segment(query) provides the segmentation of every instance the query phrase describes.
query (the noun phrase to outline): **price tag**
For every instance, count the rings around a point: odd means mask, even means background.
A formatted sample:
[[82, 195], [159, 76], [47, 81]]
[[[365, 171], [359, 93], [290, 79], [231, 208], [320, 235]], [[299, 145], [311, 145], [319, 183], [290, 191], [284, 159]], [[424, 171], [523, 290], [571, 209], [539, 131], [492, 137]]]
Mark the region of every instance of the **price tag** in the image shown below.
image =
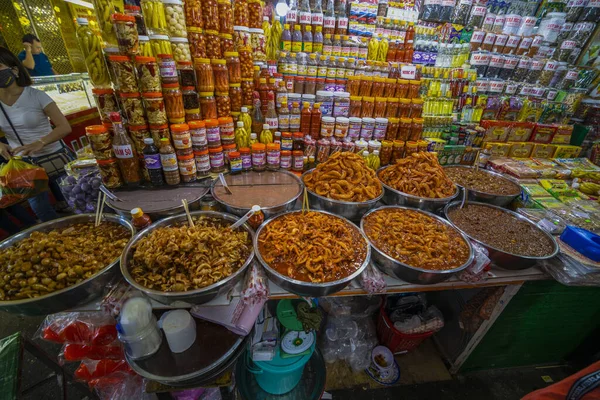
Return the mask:
[[122, 159], [133, 158], [134, 155], [132, 147], [129, 145], [114, 145], [112, 146], [116, 157]]
[[401, 78], [404, 79], [414, 80], [416, 77], [416, 66], [412, 65], [405, 65], [401, 67]]
[[324, 17], [323, 24], [325, 29], [326, 28], [335, 28], [335, 17]]
[[299, 12], [299, 22], [302, 24], [311, 24], [311, 13], [309, 12], [301, 12], [303, 11]]
[[312, 13], [312, 25], [322, 25], [323, 23], [323, 14], [321, 13]]
[[290, 10], [287, 12], [286, 19], [286, 23], [293, 23], [297, 22], [297, 11], [295, 10]]

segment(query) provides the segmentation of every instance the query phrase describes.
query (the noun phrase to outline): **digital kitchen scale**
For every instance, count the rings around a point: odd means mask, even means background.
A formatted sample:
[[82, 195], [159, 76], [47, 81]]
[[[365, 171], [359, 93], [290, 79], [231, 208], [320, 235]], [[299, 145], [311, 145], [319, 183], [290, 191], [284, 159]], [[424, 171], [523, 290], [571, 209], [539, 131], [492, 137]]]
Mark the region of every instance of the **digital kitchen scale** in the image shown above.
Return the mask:
[[305, 332], [301, 323], [298, 319], [296, 308], [299, 303], [305, 300], [297, 299], [292, 300], [286, 299], [279, 301], [276, 312], [278, 321], [285, 329], [280, 339], [280, 351], [281, 358], [299, 357], [304, 355], [311, 354], [314, 349], [313, 345], [317, 339], [314, 331]]

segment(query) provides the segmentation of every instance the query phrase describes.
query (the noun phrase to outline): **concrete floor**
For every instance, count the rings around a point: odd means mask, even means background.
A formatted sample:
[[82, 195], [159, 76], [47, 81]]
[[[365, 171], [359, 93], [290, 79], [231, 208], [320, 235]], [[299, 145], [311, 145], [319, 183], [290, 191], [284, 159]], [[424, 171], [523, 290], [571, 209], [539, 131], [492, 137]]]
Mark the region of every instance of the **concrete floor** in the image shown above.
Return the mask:
[[[452, 380], [441, 382], [433, 382], [368, 390], [359, 388], [350, 390], [339, 390], [331, 392], [334, 400], [398, 400], [436, 400], [440, 399], [449, 400], [517, 400], [529, 392], [548, 385], [543, 379], [557, 381], [567, 376], [574, 371], [565, 367], [543, 368], [524, 368], [504, 370], [493, 370], [477, 372], [463, 376], [459, 376]], [[0, 338], [19, 331], [31, 338], [34, 334], [44, 317], [23, 317], [4, 313], [0, 313]], [[27, 387], [49, 375], [51, 371], [39, 362], [28, 356], [25, 360], [22, 376], [22, 386]], [[59, 399], [59, 391], [55, 380], [50, 380], [22, 398], [26, 400], [50, 400]], [[68, 399], [85, 399], [86, 395], [75, 387], [68, 386]], [[57, 355], [60, 347], [38, 340], [36, 342], [52, 355]], [[68, 367], [72, 369], [78, 367], [76, 363]]]

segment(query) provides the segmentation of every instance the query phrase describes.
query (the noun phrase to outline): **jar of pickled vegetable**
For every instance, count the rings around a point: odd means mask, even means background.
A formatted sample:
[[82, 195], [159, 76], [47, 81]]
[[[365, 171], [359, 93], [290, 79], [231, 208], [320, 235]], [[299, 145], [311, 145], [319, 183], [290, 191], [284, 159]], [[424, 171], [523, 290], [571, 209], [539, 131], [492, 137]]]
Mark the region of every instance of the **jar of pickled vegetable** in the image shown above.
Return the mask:
[[224, 33], [219, 34], [219, 35], [221, 46], [221, 54], [224, 54], [223, 55], [227, 52], [231, 52], [235, 51], [235, 47], [232, 35], [230, 34]]
[[197, 177], [196, 161], [193, 153], [188, 155], [177, 156], [179, 170], [182, 182], [187, 183], [196, 181]]
[[158, 58], [158, 64], [160, 72], [161, 82], [162, 84], [173, 83], [178, 83], [179, 81], [177, 70], [177, 65], [171, 55], [165, 54], [159, 54], [157, 58]]
[[347, 90], [350, 94], [352, 96], [359, 96], [360, 89], [361, 83], [361, 77], [359, 76], [352, 76], [348, 78], [347, 86]]
[[232, 35], [233, 33], [234, 20], [233, 15], [233, 11], [231, 3], [229, 0], [218, 0], [219, 23], [219, 27], [220, 33], [224, 33]]
[[396, 79], [392, 78], [386, 78], [385, 81], [385, 88], [382, 97], [393, 98], [395, 94], [396, 86]]
[[385, 82], [385, 78], [379, 77], [374, 77], [371, 89], [371, 93], [370, 96], [373, 97], [382, 97], [385, 87], [386, 83]]
[[214, 30], [205, 30], [206, 54], [209, 59], [222, 59], [221, 43], [218, 31]]
[[394, 140], [393, 143], [392, 156], [390, 162], [392, 164], [394, 164], [398, 159], [402, 159], [404, 157], [405, 147], [405, 141], [399, 140]]
[[400, 79], [397, 80], [396, 88], [395, 97], [400, 98], [407, 98], [408, 90], [409, 85], [408, 80]]
[[411, 135], [411, 131], [412, 119], [410, 118], [400, 118], [400, 122], [397, 137], [400, 140], [406, 141], [410, 139]]
[[142, 92], [161, 92], [162, 88], [160, 78], [160, 73], [156, 58], [152, 57], [137, 56], [135, 59], [136, 62], [137, 76], [141, 93]]
[[148, 121], [150, 125], [162, 125], [167, 123], [167, 117], [165, 109], [165, 105], [162, 92], [148, 92], [142, 94], [142, 98]]
[[231, 112], [231, 104], [228, 92], [215, 92], [215, 96], [217, 111], [217, 115], [220, 119], [220, 117], [229, 117]]
[[366, 76], [362, 76], [361, 78], [359, 90], [359, 95], [364, 97], [365, 96], [371, 96], [371, 92], [373, 83], [373, 77]]
[[185, 112], [185, 117], [186, 121], [193, 121], [201, 119], [200, 107], [199, 102], [198, 95], [193, 86], [189, 86], [185, 87], [182, 87], [183, 104]]
[[249, 26], [249, 9], [248, 0], [237, 0], [234, 4], [234, 26], [243, 26], [245, 27]]
[[120, 52], [129, 55], [134, 55], [138, 53], [139, 39], [134, 16], [116, 13], [111, 16], [114, 27]]
[[139, 36], [139, 47], [138, 54], [141, 56], [147, 57], [151, 57], [155, 56], [152, 49], [149, 38], [148, 36]]
[[209, 157], [211, 168], [211, 173], [217, 173], [224, 172], [226, 168], [225, 167], [225, 161], [224, 156], [223, 149], [220, 145], [219, 147], [209, 148]]
[[375, 99], [372, 97], [363, 97], [362, 101], [361, 116], [363, 118], [367, 117], [369, 118], [373, 116], [374, 109], [375, 105]]
[[399, 99], [397, 98], [392, 97], [387, 99], [386, 112], [385, 117], [390, 118], [394, 118], [396, 117], [398, 113], [399, 103]]
[[215, 97], [212, 92], [199, 92], [200, 100], [200, 106], [202, 114], [202, 119], [214, 119], [218, 118], [217, 108], [216, 101]]
[[172, 55], [171, 45], [169, 40], [169, 36], [156, 34], [157, 35], [150, 35], [149, 37], [151, 46], [154, 54], [158, 57], [159, 54], [165, 54]]
[[189, 43], [187, 38], [173, 37], [171, 39], [171, 45], [173, 57], [176, 62], [188, 61], [191, 62], [192, 60], [190, 46], [189, 48]]
[[261, 28], [263, 19], [263, 8], [261, 4], [260, 0], [248, 0], [248, 7], [249, 19], [248, 24], [249, 28]]
[[127, 56], [114, 55], [109, 57], [109, 59], [115, 75], [117, 85], [120, 92], [127, 93], [138, 92], [138, 88], [135, 71], [135, 68], [133, 64]]
[[88, 25], [88, 21], [84, 19], [82, 20], [78, 19], [78, 24], [80, 25], [77, 29], [77, 38], [84, 57], [87, 70], [88, 70], [91, 83], [96, 87], [110, 88], [110, 79], [109, 72], [102, 54], [96, 51], [96, 44], [100, 49], [101, 41]]
[[217, 31], [220, 29], [219, 22], [219, 18], [218, 5], [217, 0], [202, 0], [202, 13], [204, 25], [204, 30], [212, 30]]
[[137, 152], [141, 155], [145, 146], [144, 139], [151, 137], [147, 124], [141, 125], [135, 125], [129, 124], [127, 130], [128, 128], [129, 135], [132, 141]]
[[253, 53], [254, 61], [267, 61], [266, 54], [266, 43], [264, 31], [261, 29], [255, 29], [251, 28], [250, 33], [251, 39], [250, 37], [251, 46]]
[[412, 118], [411, 131], [411, 140], [416, 140], [414, 141], [420, 140], [423, 132], [423, 128], [424, 120], [423, 118], [414, 118], [413, 120]]
[[[165, 16], [164, 6], [161, 0], [141, 0], [141, 6], [146, 25], [151, 34], [157, 34], [166, 33], [167, 26], [167, 22]], [[153, 54], [164, 54], [161, 52], [156, 52]]]
[[136, 93], [120, 93], [122, 107], [127, 119], [128, 123], [132, 125], [141, 125], [146, 124], [146, 120], [141, 98], [140, 94], [136, 92]]
[[410, 117], [413, 118], [417, 118], [421, 117], [423, 106], [424, 100], [422, 99], [416, 99], [414, 97], [411, 101], [410, 112]]
[[195, 88], [196, 86], [195, 71], [193, 67], [193, 63], [189, 61], [183, 61], [178, 63], [177, 64], [177, 72], [179, 76], [179, 82], [182, 87], [191, 87]]
[[198, 28], [202, 29], [204, 26], [203, 22], [201, 4], [201, 0], [186, 0], [184, 3], [185, 19], [186, 25], [188, 32], [188, 36], [191, 29], [194, 28]]
[[362, 99], [362, 97], [358, 96], [352, 96], [350, 97], [350, 101], [349, 116], [352, 117], [361, 117]]
[[163, 85], [163, 95], [165, 103], [165, 110], [170, 123], [178, 124], [185, 122], [185, 111], [183, 105], [183, 100], [182, 93], [177, 83]]
[[108, 113], [113, 112], [118, 112], [119, 108], [116, 97], [114, 93], [113, 89], [105, 89], [93, 88], [92, 91], [95, 101], [101, 120], [105, 123], [111, 123]]
[[237, 150], [236, 145], [235, 143], [227, 143], [229, 144], [224, 144], [222, 145], [224, 157], [224, 159], [226, 166], [229, 166], [229, 155]]
[[411, 99], [402, 98], [400, 99], [399, 100], [399, 111], [398, 116], [401, 118], [409, 118], [411, 113], [412, 106], [411, 105]]
[[149, 126], [150, 130], [150, 134], [153, 139], [156, 146], [160, 146], [162, 137], [163, 138], [167, 138], [170, 142], [171, 138], [168, 124], [164, 123], [166, 124], [156, 125], [151, 125]]
[[227, 68], [228, 72], [229, 83], [241, 83], [241, 71], [239, 55], [237, 52], [226, 52], [224, 54]]
[[238, 49], [239, 56], [240, 60], [241, 76], [243, 78], [254, 78], [254, 71], [253, 58], [251, 49], [247, 47], [239, 48]]
[[198, 177], [206, 176], [210, 174], [211, 167], [209, 153], [208, 149], [201, 149], [203, 150], [194, 151], [194, 156], [196, 164], [197, 174]]
[[185, 13], [183, 7], [183, 2], [180, 0], [162, 0], [164, 6], [167, 23], [167, 31], [171, 39], [176, 38], [186, 38], [187, 36], [186, 26], [185, 19]]
[[393, 146], [393, 142], [390, 140], [384, 140], [381, 142], [380, 157], [381, 166], [389, 165], [392, 157]]
[[209, 58], [196, 58], [195, 61], [195, 65], [197, 88], [198, 92], [212, 92], [215, 90], [215, 86], [213, 72], [210, 62]]
[[410, 81], [410, 82], [407, 95], [408, 98], [418, 98], [419, 96], [420, 86], [421, 82], [420, 80], [416, 80], [414, 81]]
[[376, 97], [375, 100], [373, 115], [374, 118], [382, 118], [385, 116], [387, 103], [387, 98], [383, 97]]
[[233, 37], [235, 51], [239, 51], [240, 47], [251, 47], [251, 36], [248, 27], [244, 26], [234, 26], [234, 30]]
[[253, 102], [254, 83], [252, 78], [242, 78], [241, 86], [242, 92], [242, 105], [245, 106], [252, 106]]
[[105, 160], [110, 159], [115, 157], [112, 148], [112, 139], [109, 131], [102, 125], [92, 125], [85, 128], [86, 134], [93, 152], [94, 156], [97, 160]]
[[192, 59], [199, 58], [206, 58], [206, 45], [204, 36], [202, 28], [188, 28], [188, 40]]
[[389, 140], [394, 140], [397, 138], [400, 121], [399, 118], [388, 118], [388, 125], [386, 135], [386, 139]]
[[229, 93], [231, 108], [231, 112], [241, 112], [242, 102], [242, 91], [240, 83], [230, 83]]
[[104, 186], [111, 189], [121, 187], [124, 183], [119, 170], [117, 159], [111, 158], [112, 159], [101, 160], [97, 160], [98, 165], [100, 173]]
[[214, 79], [214, 90], [218, 92], [228, 92], [229, 88], [229, 84], [228, 71], [226, 64], [226, 60], [220, 60], [212, 59], [211, 63]]

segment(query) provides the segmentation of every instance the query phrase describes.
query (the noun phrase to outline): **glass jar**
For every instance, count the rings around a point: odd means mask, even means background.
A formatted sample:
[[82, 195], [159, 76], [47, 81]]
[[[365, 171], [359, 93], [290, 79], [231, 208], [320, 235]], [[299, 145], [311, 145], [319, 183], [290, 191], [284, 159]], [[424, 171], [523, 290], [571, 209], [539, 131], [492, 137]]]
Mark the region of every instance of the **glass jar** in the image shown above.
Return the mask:
[[232, 52], [236, 50], [233, 39], [232, 34], [222, 33], [220, 35], [219, 33], [221, 48], [221, 52], [223, 55], [227, 52]]
[[421, 117], [423, 106], [424, 100], [422, 99], [414, 99], [414, 97], [411, 101], [410, 112], [410, 118], [417, 118]]
[[202, 12], [204, 27], [205, 30], [211, 30], [218, 31], [220, 27], [219, 20], [219, 15], [218, 4], [217, 0], [202, 0]]
[[387, 101], [385, 117], [390, 118], [394, 118], [397, 116], [399, 105], [399, 99], [397, 98], [391, 97], [393, 98], [388, 98]]
[[171, 37], [171, 45], [173, 57], [176, 62], [188, 61], [192, 61], [190, 49], [188, 39], [176, 37]]
[[266, 145], [261, 143], [255, 143], [251, 145], [252, 159], [252, 166], [254, 171], [264, 171], [266, 168]]
[[186, 0], [184, 3], [185, 14], [186, 20], [185, 18], [186, 25], [188, 32], [188, 38], [191, 29], [196, 28], [202, 29], [204, 26], [203, 22], [201, 4], [201, 0]]
[[[146, 26], [151, 34], [160, 34], [166, 32], [167, 24], [165, 15], [164, 6], [161, 0], [141, 0], [141, 6], [145, 21]], [[156, 53], [153, 54], [164, 54], [160, 52]], [[98, 11], [97, 7], [95, 11]]]
[[277, 171], [280, 167], [281, 152], [280, 151], [280, 145], [276, 143], [268, 143], [267, 146], [267, 164], [266, 168], [268, 170]]
[[387, 98], [383, 97], [376, 97], [375, 100], [373, 115], [374, 118], [381, 118], [385, 117], [386, 111], [387, 102]]
[[226, 171], [223, 149], [220, 145], [219, 147], [210, 148], [208, 149], [209, 155], [210, 164], [212, 173], [218, 173]]
[[229, 82], [230, 84], [234, 83], [241, 84], [241, 71], [239, 55], [237, 52], [228, 52], [224, 53], [228, 74]]
[[120, 173], [117, 160], [114, 158], [103, 160], [97, 160], [97, 162], [102, 180], [104, 186], [111, 189], [121, 187], [124, 183]]
[[398, 133], [399, 125], [400, 121], [399, 118], [388, 118], [388, 125], [386, 135], [386, 140], [396, 140]]
[[245, 106], [251, 107], [253, 103], [253, 102], [254, 83], [252, 78], [242, 78], [241, 86], [242, 92], [242, 105]]
[[156, 34], [154, 35], [150, 35], [149, 38], [153, 53], [157, 58], [159, 54], [163, 54], [172, 55], [171, 45], [169, 40], [169, 36], [165, 35]]
[[160, 146], [161, 140], [162, 138], [166, 138], [170, 141], [171, 139], [170, 132], [168, 124], [164, 123], [166, 124], [156, 125], [149, 125], [150, 133], [151, 137], [153, 138], [155, 145]]
[[409, 86], [408, 80], [400, 79], [397, 80], [396, 88], [395, 97], [400, 98], [406, 98], [408, 94], [408, 90]]
[[334, 102], [333, 117], [348, 117], [349, 110], [350, 104], [350, 96], [348, 92], [335, 92], [334, 95]]
[[134, 125], [141, 125], [146, 124], [146, 120], [144, 110], [142, 103], [141, 97], [139, 93], [120, 93], [121, 100], [121, 104], [126, 117], [129, 124]]
[[362, 97], [358, 96], [352, 96], [350, 97], [350, 101], [349, 116], [352, 117], [361, 117]]
[[247, 47], [239, 48], [238, 49], [239, 56], [240, 60], [241, 76], [243, 78], [254, 78], [254, 71], [253, 58], [251, 49]]
[[195, 67], [197, 87], [198, 92], [212, 92], [215, 90], [215, 86], [213, 73], [209, 58], [200, 58], [195, 60]]
[[122, 93], [129, 93], [138, 92], [138, 88], [135, 71], [135, 68], [133, 64], [127, 56], [114, 55], [109, 57], [110, 62], [114, 72], [118, 89]]
[[185, 111], [185, 117], [186, 121], [200, 120], [201, 116], [198, 95], [193, 86], [189, 86], [185, 87], [182, 87], [183, 106]]
[[116, 13], [112, 15], [112, 19], [120, 52], [124, 54], [133, 55], [138, 53], [139, 39], [134, 16]]
[[105, 160], [110, 159], [115, 157], [112, 148], [112, 139], [109, 131], [102, 125], [92, 125], [85, 128], [86, 134], [93, 152], [94, 156], [97, 160]]
[[263, 8], [261, 4], [260, 0], [248, 0], [248, 9], [249, 17], [248, 24], [249, 28], [261, 28], [263, 20]]
[[190, 155], [177, 156], [179, 170], [182, 182], [185, 183], [194, 182], [197, 177], [197, 173], [196, 162], [194, 154], [188, 154]]
[[176, 124], [181, 123], [185, 121], [185, 110], [183, 104], [183, 100], [182, 93], [177, 83], [172, 83], [163, 85], [163, 95], [165, 103], [165, 110], [170, 123], [174, 123]]
[[218, 92], [228, 92], [229, 88], [228, 70], [226, 64], [226, 60], [220, 60], [213, 59], [211, 62], [211, 67], [213, 72], [214, 80], [214, 90]]
[[143, 92], [162, 92], [159, 67], [154, 57], [148, 57], [138, 56], [135, 58], [136, 64], [137, 75], [140, 91]]
[[209, 59], [222, 59], [221, 44], [220, 39], [218, 31], [214, 30], [205, 30], [206, 54]]
[[203, 150], [194, 151], [194, 157], [196, 165], [197, 175], [199, 177], [206, 176], [210, 174], [211, 168], [209, 153], [209, 149], [201, 149]]
[[233, 14], [234, 18], [234, 26], [240, 26], [249, 27], [249, 9], [248, 0], [236, 0], [234, 4], [234, 10]]
[[373, 83], [373, 77], [366, 76], [362, 76], [360, 82], [359, 92], [358, 95], [361, 96], [371, 96], [371, 92]]
[[203, 30], [199, 28], [188, 28], [188, 40], [192, 59], [199, 58], [206, 58], [206, 45]]
[[412, 119], [410, 118], [400, 118], [400, 122], [397, 137], [400, 140], [406, 141], [410, 139], [411, 131]]
[[99, 114], [102, 122], [107, 123], [111, 123], [110, 119], [107, 115], [111, 112], [118, 112], [119, 108], [116, 97], [114, 93], [113, 89], [105, 89], [94, 88], [92, 91]]
[[149, 93], [144, 93], [142, 98], [148, 121], [150, 125], [162, 125], [167, 123], [167, 116], [165, 108], [165, 105], [162, 93], [152, 92], [147, 92]]
[[365, 118], [366, 117], [372, 117], [374, 112], [375, 103], [375, 99], [372, 97], [363, 97], [362, 103], [361, 116], [361, 117]]
[[242, 105], [242, 91], [240, 83], [230, 83], [229, 93], [231, 112], [240, 112]]
[[218, 118], [217, 108], [216, 101], [215, 97], [212, 92], [199, 92], [200, 100], [200, 106], [202, 114], [202, 119], [214, 119]]

